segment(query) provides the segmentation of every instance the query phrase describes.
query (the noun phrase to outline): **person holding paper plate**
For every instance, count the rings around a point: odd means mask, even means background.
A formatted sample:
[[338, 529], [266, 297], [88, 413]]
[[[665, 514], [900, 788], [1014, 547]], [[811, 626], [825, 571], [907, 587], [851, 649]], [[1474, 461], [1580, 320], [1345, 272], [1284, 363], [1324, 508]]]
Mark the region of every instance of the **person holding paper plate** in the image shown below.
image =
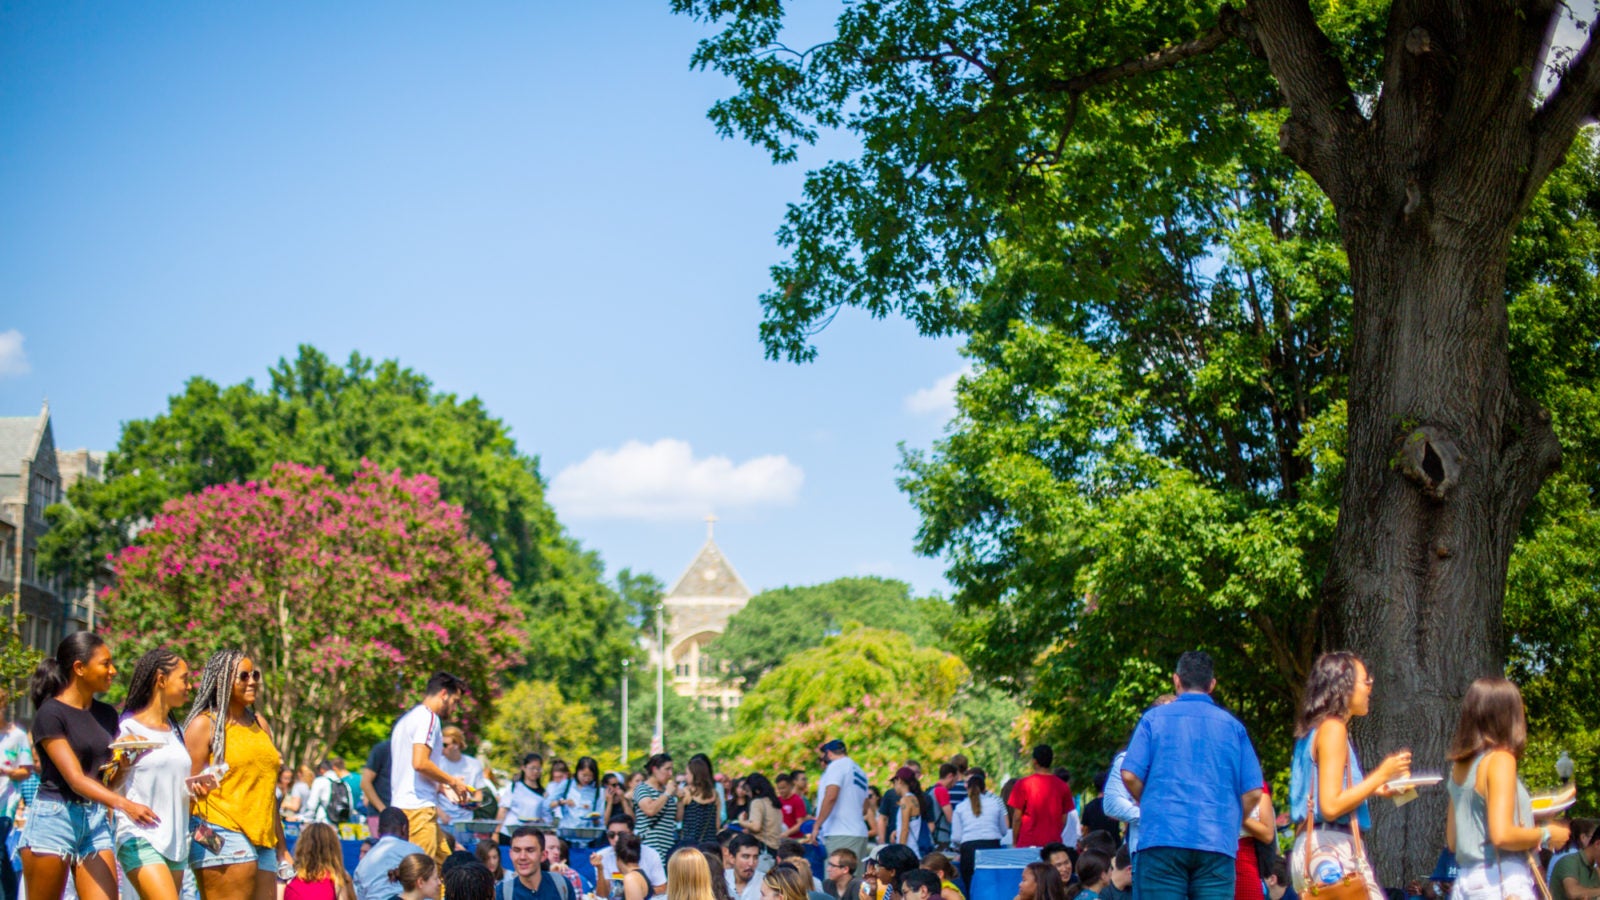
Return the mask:
[[1451, 807], [1447, 823], [1447, 844], [1457, 857], [1458, 875], [1452, 894], [1453, 900], [1478, 900], [1540, 896], [1531, 862], [1535, 851], [1567, 842], [1570, 829], [1558, 823], [1537, 824], [1531, 798], [1517, 771], [1526, 740], [1525, 712], [1518, 687], [1503, 677], [1475, 679], [1464, 698], [1459, 723], [1447, 754], [1453, 765], [1447, 784]]
[[[170, 650], [157, 648], [145, 654], [136, 663], [113, 750], [124, 748], [134, 756], [119, 790], [128, 799], [149, 807], [156, 812], [156, 822], [141, 824], [120, 813], [113, 813], [117, 859], [142, 900], [178, 900], [189, 861], [190, 845], [189, 827], [191, 759], [172, 711], [188, 702], [190, 688], [188, 665]], [[215, 781], [195, 785], [192, 796], [204, 796]]]
[[1289, 810], [1299, 830], [1288, 862], [1295, 888], [1304, 895], [1309, 881], [1324, 889], [1363, 881], [1370, 900], [1385, 900], [1385, 895], [1360, 842], [1360, 830], [1370, 826], [1368, 798], [1392, 796], [1399, 792], [1387, 784], [1410, 775], [1411, 752], [1404, 749], [1388, 756], [1372, 773], [1364, 775], [1348, 732], [1350, 719], [1368, 714], [1374, 681], [1362, 660], [1348, 651], [1323, 653], [1313, 664], [1297, 717], [1289, 796]]

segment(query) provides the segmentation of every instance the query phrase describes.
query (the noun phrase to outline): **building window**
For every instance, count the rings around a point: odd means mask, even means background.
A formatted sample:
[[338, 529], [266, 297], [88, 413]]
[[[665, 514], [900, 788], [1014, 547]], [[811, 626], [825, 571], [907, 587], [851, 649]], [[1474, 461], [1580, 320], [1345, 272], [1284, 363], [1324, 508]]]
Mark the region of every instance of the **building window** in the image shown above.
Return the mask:
[[26, 581], [33, 583], [35, 579], [35, 555], [33, 550], [24, 550], [22, 562], [22, 578]]
[[7, 582], [11, 582], [15, 574], [15, 558], [9, 546], [5, 548], [4, 552], [0, 552], [0, 578]]
[[34, 519], [40, 522], [45, 520], [44, 509], [56, 501], [56, 486], [53, 480], [42, 475], [36, 474], [32, 478], [33, 495], [30, 500], [30, 511]]
[[688, 677], [690, 673], [690, 666], [686, 663], [679, 663], [675, 665], [675, 673], [677, 677]]

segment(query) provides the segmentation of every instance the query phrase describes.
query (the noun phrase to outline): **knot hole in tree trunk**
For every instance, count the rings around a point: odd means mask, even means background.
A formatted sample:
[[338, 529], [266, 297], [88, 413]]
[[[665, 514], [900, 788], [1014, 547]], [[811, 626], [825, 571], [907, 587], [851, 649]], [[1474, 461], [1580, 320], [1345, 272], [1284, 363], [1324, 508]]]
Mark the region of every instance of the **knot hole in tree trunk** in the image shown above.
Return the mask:
[[1425, 494], [1441, 501], [1460, 478], [1460, 452], [1453, 440], [1441, 430], [1433, 426], [1422, 426], [1412, 431], [1405, 439], [1398, 458], [1401, 473], [1420, 486]]

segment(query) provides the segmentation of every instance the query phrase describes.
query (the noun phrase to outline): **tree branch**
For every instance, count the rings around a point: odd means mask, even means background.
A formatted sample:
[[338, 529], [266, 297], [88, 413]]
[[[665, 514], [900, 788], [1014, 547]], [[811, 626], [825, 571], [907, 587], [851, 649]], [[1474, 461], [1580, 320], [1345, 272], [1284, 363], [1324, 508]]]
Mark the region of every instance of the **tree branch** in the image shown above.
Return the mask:
[[1111, 83], [1128, 77], [1150, 73], [1174, 67], [1190, 59], [1211, 53], [1228, 41], [1241, 35], [1244, 21], [1240, 13], [1232, 7], [1225, 5], [1220, 12], [1218, 24], [1194, 39], [1166, 47], [1151, 53], [1064, 79], [1052, 79], [1028, 83], [1024, 92], [1066, 93], [1079, 94], [1091, 88]]
[[1535, 114], [1532, 124], [1534, 144], [1530, 183], [1537, 186], [1558, 165], [1580, 128], [1600, 114], [1600, 52], [1592, 33], [1558, 83], [1556, 88]]
[[1280, 148], [1319, 183], [1338, 206], [1348, 197], [1346, 170], [1357, 157], [1355, 143], [1367, 124], [1330, 40], [1317, 23], [1307, 0], [1253, 0], [1244, 13], [1252, 23], [1273, 74], [1290, 108], [1290, 116], [1280, 131]]

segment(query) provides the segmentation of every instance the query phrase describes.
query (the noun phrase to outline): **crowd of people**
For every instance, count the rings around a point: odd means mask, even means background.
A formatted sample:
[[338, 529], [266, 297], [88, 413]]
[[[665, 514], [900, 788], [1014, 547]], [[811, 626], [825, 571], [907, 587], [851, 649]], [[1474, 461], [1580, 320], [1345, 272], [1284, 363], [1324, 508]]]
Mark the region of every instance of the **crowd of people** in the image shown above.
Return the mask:
[[[333, 755], [299, 771], [285, 767], [259, 706], [263, 676], [250, 657], [237, 649], [213, 653], [196, 679], [177, 655], [156, 649], [136, 661], [121, 710], [97, 699], [117, 675], [110, 648], [92, 632], [70, 635], [34, 674], [32, 734], [0, 721], [0, 838], [9, 831], [30, 784], [18, 853], [27, 900], [111, 900], [121, 878], [141, 900], [364, 900], [593, 900], [966, 900], [978, 885], [979, 853], [1004, 847], [1028, 851], [1015, 900], [1296, 900], [1300, 894], [1343, 900], [1532, 898], [1600, 899], [1600, 846], [1593, 821], [1538, 818], [1517, 771], [1527, 733], [1519, 691], [1504, 678], [1479, 678], [1468, 690], [1442, 778], [1449, 797], [1446, 849], [1436, 871], [1401, 888], [1383, 888], [1361, 843], [1371, 800], [1410, 791], [1411, 753], [1399, 749], [1366, 771], [1349, 736], [1350, 722], [1368, 713], [1376, 680], [1359, 657], [1339, 651], [1316, 659], [1298, 711], [1287, 801], [1293, 844], [1280, 856], [1278, 815], [1244, 724], [1215, 702], [1212, 662], [1204, 652], [1184, 653], [1173, 673], [1173, 693], [1156, 699], [1090, 791], [1076, 792], [1048, 746], [1034, 747], [1026, 775], [991, 774], [957, 754], [930, 772], [908, 759], [880, 790], [839, 739], [819, 746], [814, 794], [806, 768], [728, 778], [702, 753], [678, 765], [669, 753], [654, 754], [637, 773], [601, 772], [596, 760], [525, 754], [517, 771], [498, 776], [467, 752], [467, 736], [450, 722], [467, 686], [456, 676], [439, 672], [356, 773]], [[354, 868], [347, 870], [339, 827], [362, 819], [371, 833]], [[5, 900], [18, 898], [17, 876], [6, 853]]]

